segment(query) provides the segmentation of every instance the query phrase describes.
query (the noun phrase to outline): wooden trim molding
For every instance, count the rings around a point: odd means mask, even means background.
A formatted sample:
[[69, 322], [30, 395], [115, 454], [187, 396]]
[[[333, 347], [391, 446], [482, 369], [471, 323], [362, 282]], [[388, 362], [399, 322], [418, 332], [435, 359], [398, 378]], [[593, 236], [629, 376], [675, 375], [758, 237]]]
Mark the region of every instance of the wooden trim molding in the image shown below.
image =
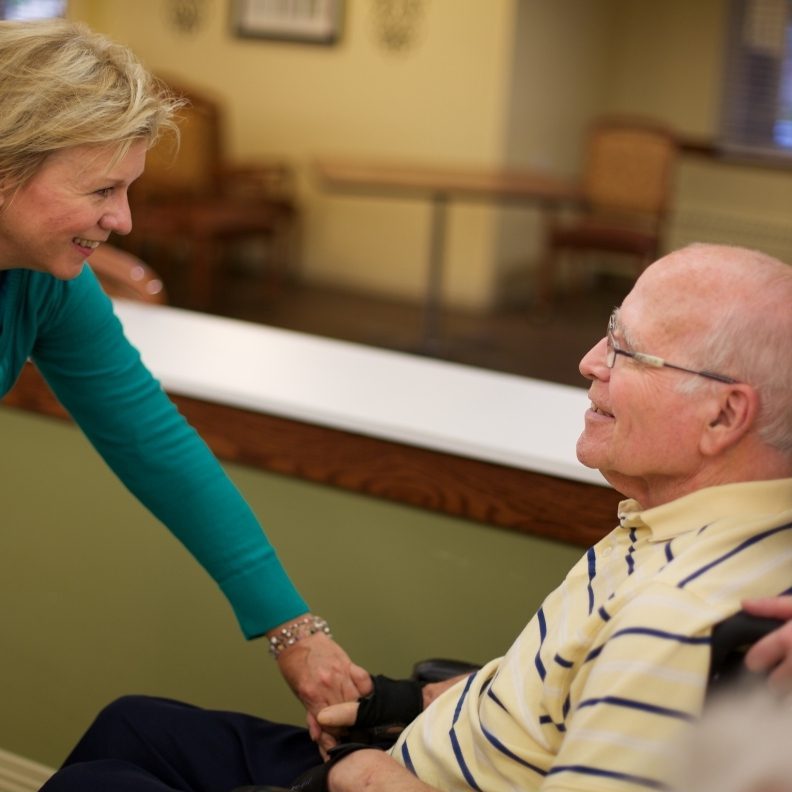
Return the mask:
[[[614, 526], [619, 494], [609, 488], [452, 455], [174, 394], [170, 397], [220, 459], [276, 473], [527, 534], [584, 546], [593, 544]], [[67, 420], [67, 415], [32, 364], [27, 364], [14, 388], [1, 404]]]

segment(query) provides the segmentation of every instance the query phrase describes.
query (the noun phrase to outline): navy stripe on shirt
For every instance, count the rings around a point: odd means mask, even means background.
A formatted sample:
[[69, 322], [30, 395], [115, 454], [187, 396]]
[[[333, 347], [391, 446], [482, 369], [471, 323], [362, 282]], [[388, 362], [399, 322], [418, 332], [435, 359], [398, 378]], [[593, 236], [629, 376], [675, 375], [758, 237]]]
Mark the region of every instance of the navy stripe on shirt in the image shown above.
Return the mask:
[[526, 767], [543, 776], [546, 775], [546, 771], [533, 764], [532, 764], [515, 754], [501, 742], [489, 731], [482, 727], [482, 731], [487, 740], [501, 753], [523, 766]]
[[590, 699], [586, 699], [580, 702], [577, 709], [595, 706], [603, 704], [638, 710], [652, 714], [675, 718], [686, 721], [693, 721], [697, 718], [693, 715], [680, 710], [662, 707], [633, 699], [611, 696], [605, 696]]
[[547, 632], [547, 627], [543, 609], [541, 606], [536, 613], [540, 634], [540, 639], [538, 648], [535, 657], [535, 665], [539, 674], [540, 679], [544, 680], [546, 676], [546, 669], [541, 659], [541, 652]]
[[493, 700], [499, 707], [505, 711], [509, 711], [499, 699], [492, 691], [491, 688], [487, 690], [487, 696]]
[[574, 663], [565, 659], [558, 654], [556, 654], [554, 658], [554, 662], [564, 668], [568, 669], [573, 667]]
[[594, 607], [594, 595], [592, 582], [596, 576], [596, 556], [593, 546], [587, 550], [588, 568], [588, 578], [589, 580], [587, 589], [588, 593], [588, 613], [591, 614]]
[[788, 523], [755, 535], [744, 541], [726, 553], [710, 562], [695, 572], [692, 573], [677, 584], [678, 588], [683, 588], [689, 583], [697, 578], [743, 551], [764, 540], [773, 536], [778, 533], [792, 528], [792, 523]]
[[[652, 628], [633, 627], [621, 629], [613, 633], [609, 640], [629, 635], [643, 635], [690, 645], [708, 645], [712, 642], [710, 636], [692, 636], [664, 631]], [[585, 658], [584, 663], [592, 660], [599, 656], [609, 641], [606, 642], [592, 650]]]
[[480, 788], [477, 784], [465, 761], [464, 757], [455, 732], [455, 726], [459, 718], [463, 703], [470, 689], [475, 674], [471, 674], [468, 678], [466, 682], [455, 709], [449, 736], [453, 752], [460, 770], [468, 783], [472, 788], [481, 792]]
[[662, 790], [667, 790], [671, 788], [667, 785], [657, 780], [645, 777], [602, 769], [585, 765], [559, 765], [552, 768], [548, 771], [548, 775], [557, 774], [563, 772], [571, 772], [595, 776], [605, 777], [640, 785], [649, 789]]
[[479, 792], [482, 792], [481, 788], [477, 784], [464, 759], [459, 743], [454, 730], [452, 729], [449, 734], [451, 741], [453, 751], [460, 769], [466, 781], [471, 787]]
[[401, 753], [404, 764], [406, 768], [415, 775], [417, 775], [416, 771], [409, 752], [406, 741], [402, 745]]
[[566, 731], [566, 727], [564, 723], [555, 723], [549, 715], [543, 715], [539, 717], [539, 723], [542, 725], [551, 725], [558, 731], [562, 733]]
[[636, 532], [634, 528], [629, 530], [630, 545], [625, 556], [625, 560], [627, 565], [628, 575], [632, 575], [635, 568], [635, 563], [634, 556], [635, 550]]

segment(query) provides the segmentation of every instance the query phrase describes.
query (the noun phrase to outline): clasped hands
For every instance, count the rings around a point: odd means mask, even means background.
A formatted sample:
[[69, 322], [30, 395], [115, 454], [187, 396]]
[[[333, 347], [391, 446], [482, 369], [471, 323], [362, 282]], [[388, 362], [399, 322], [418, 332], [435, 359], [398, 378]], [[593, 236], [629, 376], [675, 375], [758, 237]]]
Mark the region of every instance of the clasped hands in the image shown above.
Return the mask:
[[[351, 788], [356, 788], [361, 776], [378, 771], [390, 775], [396, 773], [396, 780], [405, 771], [381, 752], [396, 741], [400, 733], [431, 701], [456, 682], [459, 678], [435, 683], [423, 684], [414, 680], [395, 680], [379, 675], [371, 678], [372, 690], [370, 694], [357, 700], [331, 705], [308, 717], [311, 733], [317, 735], [317, 743], [326, 762], [304, 774], [293, 783], [289, 792], [326, 792], [331, 789], [338, 792], [347, 788], [346, 780]], [[345, 767], [340, 778], [334, 773], [334, 783], [330, 785], [330, 772], [342, 759], [365, 749], [380, 749], [375, 751], [367, 750], [368, 757], [358, 756], [353, 767]], [[415, 780], [411, 777], [408, 784], [412, 787]]]

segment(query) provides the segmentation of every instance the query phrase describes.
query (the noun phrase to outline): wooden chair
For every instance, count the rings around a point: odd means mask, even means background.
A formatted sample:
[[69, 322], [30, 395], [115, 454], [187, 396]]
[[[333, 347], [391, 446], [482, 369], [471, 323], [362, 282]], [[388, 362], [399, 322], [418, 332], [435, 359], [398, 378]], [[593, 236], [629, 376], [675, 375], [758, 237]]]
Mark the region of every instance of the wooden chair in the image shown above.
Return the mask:
[[89, 264], [106, 293], [112, 297], [118, 297], [156, 304], [167, 304], [167, 295], [162, 281], [154, 271], [134, 255], [107, 244], [102, 244], [90, 255]]
[[636, 276], [657, 257], [669, 197], [671, 173], [676, 153], [676, 144], [673, 134], [666, 128], [650, 120], [630, 118], [603, 118], [594, 123], [589, 132], [582, 184], [584, 207], [572, 218], [554, 217], [547, 231], [547, 245], [538, 273], [537, 299], [540, 307], [548, 307], [552, 300], [556, 270], [560, 252], [585, 253], [593, 250], [628, 255], [635, 263]]
[[[226, 161], [224, 153], [222, 107], [219, 101], [202, 92], [167, 80], [170, 87], [189, 101], [180, 114], [181, 141], [177, 151], [170, 139], [158, 144], [148, 153], [146, 172], [129, 192], [134, 227], [124, 246], [163, 269], [182, 261], [187, 307], [204, 310], [212, 308], [224, 286], [226, 253], [236, 242], [265, 239], [271, 272], [267, 273], [270, 283], [285, 276], [293, 258], [298, 215], [293, 196], [293, 172], [285, 162], [276, 161], [234, 166]], [[172, 292], [177, 289], [172, 278]]]

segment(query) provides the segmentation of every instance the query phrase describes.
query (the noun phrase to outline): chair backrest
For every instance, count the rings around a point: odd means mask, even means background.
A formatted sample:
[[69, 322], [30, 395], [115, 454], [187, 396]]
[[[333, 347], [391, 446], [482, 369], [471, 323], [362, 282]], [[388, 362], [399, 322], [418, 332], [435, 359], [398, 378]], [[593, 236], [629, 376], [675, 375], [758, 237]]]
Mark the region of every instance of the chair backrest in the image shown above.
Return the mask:
[[218, 181], [221, 168], [222, 136], [222, 111], [220, 101], [201, 91], [186, 87], [168, 79], [164, 81], [173, 92], [187, 100], [187, 104], [179, 111], [177, 120], [180, 133], [178, 148], [172, 136], [167, 135], [148, 152], [145, 173], [133, 186], [131, 192], [131, 201], [156, 200], [171, 198], [198, 198], [216, 195], [219, 188]]
[[672, 168], [676, 153], [676, 142], [671, 132], [661, 125], [648, 120], [623, 118], [603, 118], [593, 124], [588, 137], [584, 178], [584, 192], [589, 207], [595, 212], [633, 214], [659, 218], [663, 215], [667, 206]]
[[155, 304], [166, 304], [167, 296], [162, 282], [153, 270], [134, 255], [104, 243], [91, 254], [89, 264], [106, 293], [112, 297], [118, 297]]
[[712, 645], [708, 689], [709, 694], [732, 684], [745, 672], [743, 661], [745, 655], [752, 645], [767, 634], [786, 624], [783, 620], [754, 616], [742, 610], [714, 626], [712, 637]]

